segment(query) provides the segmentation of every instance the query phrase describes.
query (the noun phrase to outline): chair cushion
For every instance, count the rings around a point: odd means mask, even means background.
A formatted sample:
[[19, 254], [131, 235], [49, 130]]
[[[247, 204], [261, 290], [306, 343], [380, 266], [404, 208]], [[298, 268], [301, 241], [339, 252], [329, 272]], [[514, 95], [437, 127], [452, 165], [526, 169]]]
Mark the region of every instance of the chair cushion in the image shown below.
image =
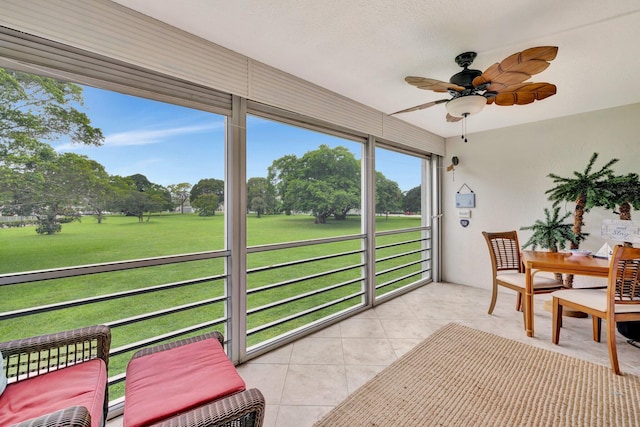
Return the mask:
[[246, 386], [217, 339], [207, 339], [132, 359], [127, 366], [124, 415], [123, 420], [123, 427], [138, 427], [145, 426], [228, 395], [245, 390]]
[[8, 384], [6, 390], [0, 397], [0, 426], [6, 426], [35, 418], [73, 406], [83, 406], [87, 408], [91, 416], [91, 427], [99, 427], [102, 421], [107, 379], [106, 365], [102, 359], [92, 359], [92, 360], [17, 382]]
[[[553, 292], [549, 295], [603, 312], [607, 312], [607, 289], [565, 289]], [[615, 304], [615, 313], [640, 313], [640, 304]]]
[[[496, 278], [499, 281], [505, 282], [520, 288], [524, 291], [526, 284], [526, 273], [503, 273], [497, 275]], [[534, 290], [556, 288], [563, 286], [555, 280], [556, 279], [543, 276], [539, 276], [535, 275], [537, 276], [533, 276], [533, 284]]]

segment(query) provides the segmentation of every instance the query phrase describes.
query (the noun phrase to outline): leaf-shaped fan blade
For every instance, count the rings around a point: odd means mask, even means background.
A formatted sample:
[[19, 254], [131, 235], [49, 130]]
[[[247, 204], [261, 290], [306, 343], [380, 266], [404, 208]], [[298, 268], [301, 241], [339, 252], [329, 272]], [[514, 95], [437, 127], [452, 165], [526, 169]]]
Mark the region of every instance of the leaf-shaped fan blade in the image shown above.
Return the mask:
[[421, 77], [411, 76], [407, 76], [405, 79], [406, 82], [421, 89], [435, 91], [433, 92], [446, 93], [450, 89], [461, 91], [465, 89], [464, 87], [454, 84], [434, 79]]
[[449, 101], [449, 99], [441, 99], [439, 100], [433, 101], [413, 107], [403, 110], [392, 113], [389, 115], [392, 115], [409, 112], [415, 111], [431, 107], [435, 105]]
[[487, 99], [487, 104], [494, 103], [501, 106], [522, 105], [531, 103], [537, 100], [541, 100], [556, 94], [557, 89], [555, 85], [548, 83], [533, 83], [529, 82], [511, 86], [500, 92], [495, 97]]
[[459, 117], [451, 116], [451, 115], [447, 113], [446, 117], [446, 121], [449, 122], [457, 122], [463, 119], [463, 117]]
[[533, 75], [542, 72], [550, 65], [549, 62], [555, 58], [557, 54], [558, 48], [551, 46], [543, 46], [528, 49], [505, 58], [502, 62], [494, 64], [487, 69], [484, 73], [474, 79], [473, 84], [475, 86], [486, 83], [491, 83], [488, 89], [489, 91], [498, 92], [504, 91], [510, 86], [521, 83], [528, 79]]

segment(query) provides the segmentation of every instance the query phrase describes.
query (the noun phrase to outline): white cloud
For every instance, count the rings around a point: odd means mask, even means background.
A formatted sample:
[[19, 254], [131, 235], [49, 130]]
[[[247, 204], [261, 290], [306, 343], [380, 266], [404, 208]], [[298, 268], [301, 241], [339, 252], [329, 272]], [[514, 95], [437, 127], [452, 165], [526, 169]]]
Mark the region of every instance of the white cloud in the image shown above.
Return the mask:
[[219, 124], [192, 126], [153, 130], [136, 130], [106, 135], [104, 146], [120, 146], [143, 145], [153, 144], [162, 142], [168, 138], [183, 135], [205, 132], [220, 127]]
[[[215, 123], [213, 124], [168, 128], [164, 129], [146, 130], [134, 130], [109, 134], [105, 136], [103, 147], [113, 147], [134, 146], [156, 144], [177, 136], [201, 133], [221, 128], [224, 123]], [[71, 151], [92, 148], [92, 146], [66, 143], [56, 147], [56, 151]]]

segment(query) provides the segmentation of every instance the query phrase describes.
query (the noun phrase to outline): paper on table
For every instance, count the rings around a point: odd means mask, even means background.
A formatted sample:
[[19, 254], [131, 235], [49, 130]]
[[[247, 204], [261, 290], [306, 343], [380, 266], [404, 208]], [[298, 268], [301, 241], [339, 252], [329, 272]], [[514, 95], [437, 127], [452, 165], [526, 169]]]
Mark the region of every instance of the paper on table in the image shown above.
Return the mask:
[[593, 256], [601, 258], [605, 258], [610, 259], [612, 255], [612, 248], [607, 244], [609, 243], [605, 243]]

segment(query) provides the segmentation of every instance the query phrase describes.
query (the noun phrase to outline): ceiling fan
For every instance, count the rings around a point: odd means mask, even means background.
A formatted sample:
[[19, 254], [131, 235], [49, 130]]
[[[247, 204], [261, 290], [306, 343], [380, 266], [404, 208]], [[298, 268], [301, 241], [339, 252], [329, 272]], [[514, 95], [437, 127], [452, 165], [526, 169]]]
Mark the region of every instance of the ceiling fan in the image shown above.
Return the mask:
[[446, 103], [447, 113], [446, 119], [450, 122], [456, 122], [468, 116], [479, 112], [488, 104], [495, 104], [501, 106], [522, 105], [531, 103], [537, 100], [541, 100], [556, 94], [556, 85], [548, 83], [525, 82], [530, 77], [543, 71], [549, 66], [549, 62], [556, 57], [558, 48], [551, 46], [532, 47], [511, 55], [500, 62], [492, 65], [483, 72], [468, 68], [477, 56], [476, 52], [466, 52], [459, 55], [454, 59], [463, 70], [452, 76], [448, 82], [422, 77], [409, 76], [405, 77], [406, 82], [421, 89], [442, 93], [449, 93], [452, 98], [433, 101], [392, 113], [392, 115], [420, 110], [440, 104]]

